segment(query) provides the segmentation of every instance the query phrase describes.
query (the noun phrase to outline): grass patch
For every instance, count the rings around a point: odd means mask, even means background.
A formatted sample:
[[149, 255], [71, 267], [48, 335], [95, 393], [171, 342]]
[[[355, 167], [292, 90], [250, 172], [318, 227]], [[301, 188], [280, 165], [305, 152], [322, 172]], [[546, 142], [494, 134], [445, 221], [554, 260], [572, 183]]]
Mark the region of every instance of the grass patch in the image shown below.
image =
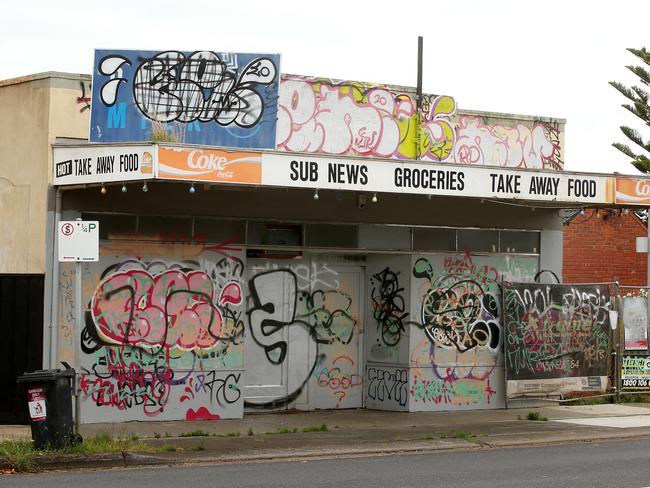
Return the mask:
[[[315, 432], [325, 432], [329, 431], [327, 424], [322, 424], [320, 425], [308, 426], [301, 429], [296, 427], [278, 427], [275, 431], [263, 432], [257, 434], [261, 435], [289, 434], [291, 434], [300, 432], [304, 433]], [[250, 436], [256, 435], [255, 434], [252, 429], [249, 429], [248, 434]]]
[[6, 441], [0, 443], [0, 457], [6, 460], [9, 464], [10, 468], [18, 472], [23, 472], [32, 470], [34, 465], [34, 460], [38, 453], [33, 447], [32, 441]]
[[161, 434], [157, 432], [154, 433], [154, 438], [159, 439], [161, 438]]
[[179, 437], [202, 437], [211, 435], [209, 433], [202, 430], [194, 430], [196, 431], [185, 432], [180, 434]]
[[174, 452], [178, 451], [178, 448], [175, 446], [171, 444], [162, 444], [164, 445], [160, 446], [160, 450], [164, 452]]
[[127, 438], [114, 437], [108, 433], [100, 433], [93, 437], [85, 439], [83, 443], [71, 445], [57, 451], [51, 451], [63, 454], [83, 454], [85, 455], [97, 453], [132, 451], [140, 452], [149, 451], [154, 451], [155, 449], [140, 441], [138, 436], [132, 435]]
[[620, 397], [620, 402], [623, 403], [648, 403], [648, 399], [647, 395], [643, 394], [621, 394]]
[[195, 451], [201, 451], [205, 450], [204, 443], [204, 442], [202, 439], [197, 445], [192, 447], [190, 450]]
[[0, 442], [0, 458], [6, 460], [12, 469], [19, 472], [34, 470], [36, 458], [45, 455], [86, 455], [104, 453], [128, 451], [133, 452], [154, 452], [158, 450], [140, 441], [136, 434], [126, 438], [116, 438], [108, 433], [101, 433], [85, 439], [83, 443], [67, 446], [61, 449], [39, 451], [35, 449], [31, 441], [12, 441]]
[[242, 434], [239, 432], [230, 432], [226, 434], [226, 437], [238, 437]]
[[475, 442], [476, 434], [457, 429], [440, 433], [440, 439], [462, 439], [469, 442]]
[[564, 405], [575, 406], [588, 405], [592, 405], [609, 404], [613, 403], [613, 397], [597, 397], [595, 398], [578, 398], [574, 400], [564, 403]]
[[529, 411], [527, 415], [526, 419], [530, 421], [548, 421], [548, 418], [544, 416], [539, 412], [537, 411]]

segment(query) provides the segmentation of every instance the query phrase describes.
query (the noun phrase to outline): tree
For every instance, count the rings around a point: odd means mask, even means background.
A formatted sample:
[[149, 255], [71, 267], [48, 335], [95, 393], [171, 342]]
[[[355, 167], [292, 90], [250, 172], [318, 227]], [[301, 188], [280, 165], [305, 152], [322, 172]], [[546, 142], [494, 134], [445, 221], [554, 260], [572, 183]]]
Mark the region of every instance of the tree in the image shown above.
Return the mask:
[[[619, 82], [611, 81], [609, 83], [633, 103], [622, 104], [623, 107], [645, 122], [646, 125], [650, 127], [650, 107], [648, 103], [650, 95], [647, 90], [639, 86], [635, 86], [627, 87]], [[622, 125], [620, 128], [627, 138], [643, 150], [643, 152], [636, 154], [627, 144], [615, 143], [611, 144], [632, 159], [631, 163], [640, 171], [644, 173], [650, 173], [650, 160], [646, 154], [650, 154], [650, 139], [644, 141], [640, 133], [636, 130]], [[642, 85], [646, 87], [650, 87], [650, 73], [642, 66], [633, 66], [629, 65], [625, 67], [638, 77]], [[632, 53], [643, 61], [645, 65], [650, 66], [650, 54], [644, 46], [640, 49], [628, 48], [628, 51]]]

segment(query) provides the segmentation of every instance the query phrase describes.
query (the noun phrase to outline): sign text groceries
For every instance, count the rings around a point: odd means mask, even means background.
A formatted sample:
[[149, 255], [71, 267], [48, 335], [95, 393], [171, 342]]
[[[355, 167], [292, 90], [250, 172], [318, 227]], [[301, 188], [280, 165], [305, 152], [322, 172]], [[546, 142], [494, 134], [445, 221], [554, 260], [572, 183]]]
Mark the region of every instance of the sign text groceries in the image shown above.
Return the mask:
[[301, 159], [295, 156], [264, 153], [263, 158], [263, 173], [262, 184], [293, 187], [345, 189], [395, 193], [417, 193], [479, 197], [505, 198], [552, 201], [607, 203], [607, 177], [584, 175], [547, 173], [525, 170], [503, 170], [487, 167], [471, 167], [380, 161], [373, 161], [319, 158]]

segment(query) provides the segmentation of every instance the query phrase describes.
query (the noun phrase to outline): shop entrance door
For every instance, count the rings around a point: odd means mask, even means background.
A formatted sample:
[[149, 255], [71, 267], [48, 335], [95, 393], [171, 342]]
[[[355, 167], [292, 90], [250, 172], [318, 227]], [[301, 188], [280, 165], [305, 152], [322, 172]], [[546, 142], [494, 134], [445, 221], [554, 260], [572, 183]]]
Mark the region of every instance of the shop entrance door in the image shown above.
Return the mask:
[[362, 406], [363, 338], [362, 305], [364, 267], [340, 264], [341, 258], [336, 258], [337, 264], [330, 265], [323, 259], [315, 255], [306, 257], [300, 262], [283, 260], [247, 259], [247, 320], [244, 346], [246, 378], [245, 404], [248, 409], [262, 408], [266, 409], [297, 408], [307, 409], [326, 408], [357, 408]]

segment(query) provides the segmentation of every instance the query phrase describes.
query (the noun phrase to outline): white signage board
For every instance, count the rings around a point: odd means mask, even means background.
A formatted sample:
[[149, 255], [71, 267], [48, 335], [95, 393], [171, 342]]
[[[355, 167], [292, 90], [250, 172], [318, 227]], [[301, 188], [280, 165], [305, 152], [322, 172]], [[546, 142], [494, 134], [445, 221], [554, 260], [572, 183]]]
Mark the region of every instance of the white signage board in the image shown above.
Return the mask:
[[364, 159], [335, 158], [307, 155], [264, 153], [262, 159], [262, 185], [376, 192], [439, 195], [584, 204], [589, 203], [610, 203], [613, 198], [613, 184], [612, 177], [533, 170], [502, 169], [493, 167], [418, 163]]
[[99, 221], [78, 221], [60, 221], [58, 227], [58, 262], [74, 262], [99, 261]]
[[102, 183], [122, 181], [153, 179], [157, 153], [155, 145], [135, 145], [101, 146], [86, 145], [81, 147], [54, 147], [53, 182], [54, 186], [73, 184]]

